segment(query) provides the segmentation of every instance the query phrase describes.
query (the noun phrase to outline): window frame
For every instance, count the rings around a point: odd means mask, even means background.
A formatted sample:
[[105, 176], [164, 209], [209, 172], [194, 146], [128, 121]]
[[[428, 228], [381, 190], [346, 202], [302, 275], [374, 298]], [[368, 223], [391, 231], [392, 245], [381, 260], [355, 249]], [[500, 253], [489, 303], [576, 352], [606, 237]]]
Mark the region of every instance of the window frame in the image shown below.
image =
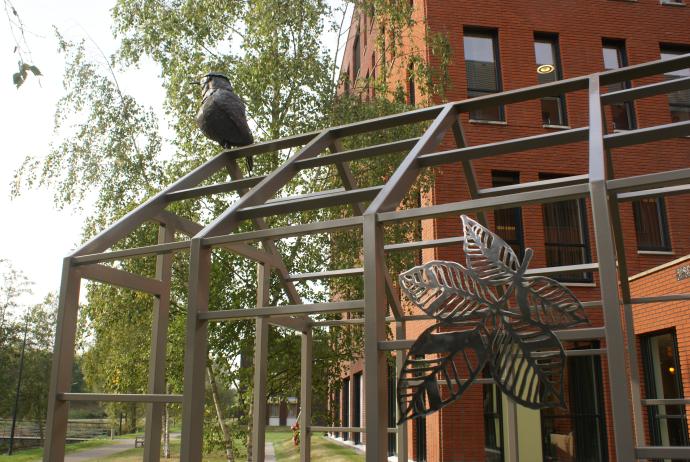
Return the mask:
[[[636, 113], [634, 105], [634, 101], [627, 101], [610, 105], [611, 121], [615, 130], [633, 130], [638, 128], [637, 124]], [[617, 57], [617, 69], [628, 66], [628, 61], [626, 44], [625, 40], [617, 39], [603, 38], [602, 41], [602, 56], [605, 48], [610, 48], [615, 50]], [[613, 106], [623, 106], [625, 109], [629, 127], [624, 129], [616, 128], [612, 110]], [[628, 89], [632, 88], [631, 81], [627, 80], [620, 83], [623, 89]], [[606, 68], [605, 61], [604, 62], [604, 70], [611, 70], [614, 68]], [[609, 91], [616, 91], [614, 89], [609, 88]]]
[[[674, 366], [677, 372], [675, 376], [676, 385], [679, 391], [678, 399], [684, 399], [684, 393], [682, 379], [682, 375], [677, 335], [675, 327], [655, 331], [642, 334], [638, 336], [642, 359], [643, 377], [645, 388], [645, 399], [658, 399], [659, 394], [654, 381], [652, 379], [655, 375], [653, 362], [651, 340], [655, 337], [671, 334], [674, 351]], [[648, 426], [650, 441], [653, 444], [660, 445], [662, 440], [660, 427], [657, 422], [660, 418], [658, 410], [658, 406], [647, 406]], [[690, 440], [687, 431], [688, 423], [686, 418], [680, 418], [685, 421], [686, 432], [683, 433], [685, 445], [690, 445]], [[686, 406], [678, 406], [682, 409]]]
[[[466, 74], [466, 89], [469, 99], [478, 96], [470, 96], [470, 92], [475, 93], [480, 93], [480, 96], [499, 93], [503, 91], [503, 85], [501, 71], [501, 65], [498, 29], [469, 26], [463, 27], [463, 59], [465, 64]], [[465, 40], [469, 36], [487, 38], [491, 39], [495, 71], [496, 88], [493, 92], [481, 89], [474, 89], [470, 87], [470, 81], [467, 74], [467, 60], [464, 52]], [[470, 110], [469, 115], [470, 120], [484, 122], [506, 122], [504, 105], [498, 105], [498, 118], [486, 118], [476, 117], [478, 113]]]
[[[675, 44], [662, 42], [659, 47], [660, 51], [660, 57], [663, 61], [663, 54], [680, 55], [690, 53], [690, 45], [682, 44]], [[683, 108], [683, 112], [688, 112], [688, 120], [690, 120], [690, 96], [686, 103], [678, 104], [671, 103], [670, 98], [671, 94], [668, 94], [669, 102], [669, 115], [671, 116], [671, 120], [673, 123], [673, 108], [676, 107]], [[682, 77], [667, 73], [663, 76], [668, 80], [677, 79]], [[690, 90], [686, 90], [688, 93], [690, 95]], [[689, 75], [690, 73], [690, 68], [686, 68], [689, 69]]]
[[[542, 225], [544, 228], [544, 242], [545, 258], [549, 267], [547, 247], [550, 246], [577, 247], [582, 249], [583, 261], [581, 264], [591, 263], [592, 259], [590, 247], [589, 226], [587, 215], [587, 208], [586, 199], [570, 199], [542, 204]], [[561, 244], [557, 242], [548, 242], [546, 239], [546, 222], [545, 218], [544, 207], [554, 205], [563, 202], [568, 202], [570, 201], [576, 202], [578, 209], [578, 217], [580, 228], [581, 244]], [[593, 272], [587, 271], [580, 273], [576, 273], [554, 274], [550, 276], [561, 283], [569, 284], [574, 283], [594, 283]], [[560, 178], [571, 176], [567, 174], [561, 174], [545, 173], [543, 172], [538, 174], [540, 181], [544, 180]]]
[[[535, 59], [535, 63], [538, 67], [536, 52], [536, 46], [537, 42], [547, 42], [551, 44], [553, 57], [555, 63], [556, 81], [563, 80], [563, 69], [559, 36], [557, 33], [540, 32], [535, 32], [533, 38], [533, 51]], [[568, 126], [568, 118], [566, 100], [565, 94], [561, 94], [557, 96], [552, 96], [542, 97], [539, 101], [550, 100], [556, 100], [560, 102], [559, 111], [560, 123], [546, 123], [543, 119], [543, 110], [542, 113], [542, 125], [547, 127], [552, 126]]]
[[661, 237], [662, 241], [660, 246], [644, 246], [640, 245], [640, 231], [638, 227], [638, 224], [642, 215], [639, 210], [642, 200], [637, 200], [632, 202], [633, 213], [638, 251], [656, 251], [667, 252], [672, 250], [670, 234], [664, 197], [648, 198], [656, 200], [658, 224], [660, 228], [659, 233]]
[[358, 27], [353, 42], [353, 77], [352, 81], [354, 86], [355, 80], [359, 77], [359, 73], [361, 69], [361, 49], [360, 32]]
[[[504, 211], [512, 211], [514, 215], [514, 219], [516, 223], [516, 241], [508, 241], [502, 235], [501, 237], [506, 243], [516, 245], [519, 249], [518, 256], [521, 260], [525, 252], [524, 229], [522, 215], [522, 207], [514, 207], [507, 209], [501, 209]], [[491, 173], [492, 183], [492, 187], [498, 187], [519, 184], [520, 182], [520, 171], [496, 170], [492, 170]], [[509, 184], [497, 185], [496, 180], [498, 176], [510, 177], [513, 182]], [[496, 212], [499, 210], [494, 210], [494, 226], [497, 227]]]

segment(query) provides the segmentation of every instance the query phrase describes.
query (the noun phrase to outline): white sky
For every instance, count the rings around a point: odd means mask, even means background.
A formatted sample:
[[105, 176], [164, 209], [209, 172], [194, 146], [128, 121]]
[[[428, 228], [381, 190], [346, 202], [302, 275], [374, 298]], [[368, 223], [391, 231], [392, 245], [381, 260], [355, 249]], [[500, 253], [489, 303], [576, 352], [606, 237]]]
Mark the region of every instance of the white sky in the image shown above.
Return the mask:
[[[10, 185], [14, 173], [27, 155], [45, 157], [51, 143], [55, 103], [63, 93], [62, 78], [64, 67], [63, 56], [57, 52], [57, 44], [53, 31], [53, 25], [69, 40], [78, 40], [90, 36], [108, 56], [117, 49], [117, 43], [112, 34], [110, 12], [113, 1], [99, 0], [13, 0], [14, 5], [28, 32], [26, 36], [32, 55], [33, 64], [39, 67], [44, 76], [39, 79], [32, 76], [17, 90], [12, 82], [12, 74], [17, 71], [17, 56], [13, 54], [14, 42], [5, 17], [0, 18], [0, 100], [4, 104], [0, 115], [0, 152], [2, 157], [0, 173], [0, 258], [7, 259], [35, 283], [33, 296], [26, 298], [25, 303], [37, 303], [49, 292], [58, 292], [62, 259], [80, 242], [82, 224], [89, 211], [69, 210], [57, 211], [53, 203], [52, 192], [47, 190], [28, 191], [18, 198], [10, 200]], [[158, 79], [158, 66], [151, 62], [146, 62], [137, 70], [117, 75], [123, 91], [136, 97], [140, 103], [154, 107], [162, 115], [163, 90]], [[92, 44], [86, 44], [92, 59], [96, 59], [100, 54]], [[326, 43], [335, 43], [335, 34], [327, 34]]]

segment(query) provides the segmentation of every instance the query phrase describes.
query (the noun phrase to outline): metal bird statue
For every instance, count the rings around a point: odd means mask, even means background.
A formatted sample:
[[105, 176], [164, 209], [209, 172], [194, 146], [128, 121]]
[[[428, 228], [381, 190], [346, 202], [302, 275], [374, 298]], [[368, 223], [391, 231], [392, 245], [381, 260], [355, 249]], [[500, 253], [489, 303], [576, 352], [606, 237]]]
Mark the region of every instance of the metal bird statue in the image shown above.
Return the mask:
[[[233, 91], [231, 83], [225, 75], [217, 73], [209, 73], [202, 78], [200, 83], [202, 87], [202, 103], [196, 117], [197, 124], [206, 137], [217, 142], [224, 148], [249, 145], [255, 141], [247, 123], [244, 103]], [[247, 170], [251, 174], [253, 163], [252, 156], [246, 156]]]

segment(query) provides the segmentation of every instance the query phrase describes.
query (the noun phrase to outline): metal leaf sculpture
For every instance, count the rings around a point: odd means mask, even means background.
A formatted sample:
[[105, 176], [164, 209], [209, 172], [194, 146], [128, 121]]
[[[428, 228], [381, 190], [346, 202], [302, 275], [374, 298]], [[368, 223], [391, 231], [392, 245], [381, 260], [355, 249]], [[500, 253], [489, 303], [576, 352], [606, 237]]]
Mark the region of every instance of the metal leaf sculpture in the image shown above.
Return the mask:
[[527, 277], [525, 273], [533, 254], [532, 249], [526, 249], [522, 262], [505, 241], [474, 220], [462, 215], [466, 266], [456, 262], [432, 261], [401, 274], [399, 278], [402, 290], [410, 301], [439, 322], [424, 331], [411, 347], [398, 380], [398, 403], [401, 414], [400, 422], [435, 412], [459, 398], [486, 367], [500, 390], [516, 402], [530, 408], [564, 407], [563, 390], [563, 375], [565, 364], [565, 351], [552, 331], [588, 322], [583, 306], [570, 290], [555, 280], [541, 276]]

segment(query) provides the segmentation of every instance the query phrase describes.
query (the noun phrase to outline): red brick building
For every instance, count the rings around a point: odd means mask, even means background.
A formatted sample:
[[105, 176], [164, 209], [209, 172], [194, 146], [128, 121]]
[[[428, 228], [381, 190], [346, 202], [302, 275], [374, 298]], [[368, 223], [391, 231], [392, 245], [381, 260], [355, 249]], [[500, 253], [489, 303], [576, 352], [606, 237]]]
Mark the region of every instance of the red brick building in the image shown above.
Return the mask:
[[[576, 2], [531, 0], [522, 2], [442, 0], [413, 0], [413, 14], [418, 24], [404, 47], [417, 47], [428, 62], [435, 62], [425, 46], [425, 31], [446, 36], [451, 50], [447, 99], [452, 101], [573, 77], [690, 52], [690, 6], [679, 0], [591, 0]], [[613, 449], [605, 356], [577, 356], [568, 358], [568, 411], [535, 411], [517, 408], [518, 442], [521, 460], [616, 460]], [[409, 455], [412, 461], [505, 461], [507, 401], [490, 385], [472, 386], [459, 401], [430, 416], [410, 422]], [[533, 267], [581, 265], [592, 262], [594, 250], [588, 200], [572, 200], [499, 211], [488, 215], [489, 224], [520, 254], [527, 247], [534, 249]], [[629, 274], [639, 273], [690, 253], [690, 203], [685, 195], [623, 203], [620, 209]], [[587, 92], [578, 92], [461, 115], [468, 145], [481, 144], [587, 125]], [[473, 162], [479, 188], [484, 189], [587, 173], [587, 148], [582, 142], [563, 147], [537, 150], [511, 155]], [[631, 129], [690, 119], [690, 92], [652, 97], [607, 108], [605, 115], [609, 131]], [[677, 139], [615, 150], [613, 165], [616, 174], [628, 176], [690, 166], [690, 139]], [[373, 92], [365, 81], [377, 74], [376, 22], [355, 11], [340, 71], [348, 76], [349, 91]], [[437, 170], [434, 187], [423, 199], [425, 205], [453, 202], [472, 198], [461, 164]], [[354, 363], [340, 393], [342, 426], [364, 426], [362, 364]], [[567, 285], [582, 301], [597, 300], [598, 275], [584, 271], [551, 275]], [[436, 239], [461, 235], [458, 219], [434, 219], [423, 223], [423, 239]], [[645, 333], [690, 323], [686, 314], [677, 319], [661, 321], [658, 316], [642, 317], [636, 332]], [[402, 84], [411, 104], [420, 102], [417, 85], [408, 76], [404, 62], [393, 73], [390, 85]], [[424, 250], [422, 260], [458, 260], [462, 253], [457, 245]], [[422, 321], [408, 324], [407, 338], [416, 338], [430, 323]], [[602, 316], [599, 307], [587, 310], [593, 326], [602, 325]], [[565, 344], [570, 349], [599, 348], [598, 341]], [[663, 445], [662, 430], [648, 432], [649, 443]], [[641, 283], [652, 277], [633, 280], [635, 290], [645, 291]], [[631, 82], [630, 87], [655, 82], [654, 78]], [[690, 69], [665, 76], [671, 78], [690, 75]], [[649, 307], [636, 309], [635, 316], [642, 316]], [[686, 378], [679, 389], [690, 386], [690, 378]], [[688, 438], [686, 426], [676, 431]], [[359, 442], [355, 433], [344, 437]]]

